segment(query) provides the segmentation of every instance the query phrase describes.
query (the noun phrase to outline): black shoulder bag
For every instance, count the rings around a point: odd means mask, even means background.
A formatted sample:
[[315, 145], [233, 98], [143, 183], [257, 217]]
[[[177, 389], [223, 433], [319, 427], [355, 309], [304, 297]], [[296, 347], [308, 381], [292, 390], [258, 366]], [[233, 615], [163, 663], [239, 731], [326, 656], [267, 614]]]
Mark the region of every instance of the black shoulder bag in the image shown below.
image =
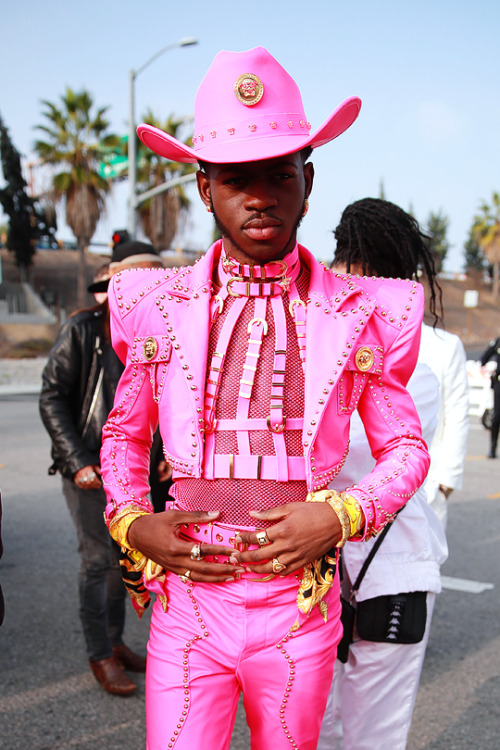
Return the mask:
[[337, 657], [343, 664], [347, 661], [349, 647], [353, 640], [355, 626], [360, 639], [369, 641], [410, 644], [420, 642], [424, 636], [427, 616], [426, 602], [427, 592], [411, 592], [379, 596], [352, 604], [356, 594], [370, 564], [392, 524], [387, 524], [377, 539], [365, 561], [351, 589], [349, 601], [341, 597], [342, 609], [341, 619], [344, 629], [343, 636], [338, 647]]

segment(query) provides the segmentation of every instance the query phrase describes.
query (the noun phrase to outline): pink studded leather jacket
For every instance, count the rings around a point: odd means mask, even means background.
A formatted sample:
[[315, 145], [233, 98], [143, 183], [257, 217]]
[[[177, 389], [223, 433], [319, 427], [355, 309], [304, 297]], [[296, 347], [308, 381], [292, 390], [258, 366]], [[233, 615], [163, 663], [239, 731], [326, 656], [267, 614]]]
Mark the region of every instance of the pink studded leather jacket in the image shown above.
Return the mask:
[[[429, 457], [415, 408], [405, 386], [416, 364], [424, 302], [422, 287], [415, 282], [339, 275], [327, 270], [304, 248], [299, 246], [300, 260], [310, 271], [310, 285], [307, 303], [307, 337], [303, 439], [306, 481], [309, 491], [324, 488], [339, 471], [348, 452], [350, 415], [358, 408], [377, 465], [347, 491], [361, 503], [366, 517], [365, 537], [379, 531], [422, 484], [429, 468]], [[203, 476], [204, 427], [203, 410], [207, 363], [212, 275], [217, 243], [193, 266], [181, 269], [129, 270], [114, 276], [109, 289], [113, 344], [126, 367], [117, 389], [115, 405], [104, 428], [101, 458], [108, 517], [128, 503], [147, 505], [149, 446], [158, 420], [166, 454], [177, 476]]]

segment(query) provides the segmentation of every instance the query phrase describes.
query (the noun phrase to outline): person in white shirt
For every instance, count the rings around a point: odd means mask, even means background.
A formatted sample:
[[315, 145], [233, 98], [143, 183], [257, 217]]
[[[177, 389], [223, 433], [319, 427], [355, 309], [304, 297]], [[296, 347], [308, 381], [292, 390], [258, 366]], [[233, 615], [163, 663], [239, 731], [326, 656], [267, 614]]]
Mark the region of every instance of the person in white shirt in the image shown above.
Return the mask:
[[[395, 520], [372, 560], [353, 599], [354, 605], [378, 597], [426, 591], [426, 612], [423, 636], [416, 644], [361, 639], [355, 628], [346, 663], [336, 662], [334, 677], [317, 750], [365, 750], [386, 747], [396, 750], [405, 749], [428, 639], [436, 594], [441, 591], [440, 568], [448, 554], [442, 509], [439, 520], [430, 504], [460, 485], [465, 455], [468, 421], [468, 398], [465, 356], [459, 337], [423, 324], [418, 364], [407, 386], [422, 421], [422, 435], [430, 447], [431, 467], [426, 487], [420, 488]], [[413, 218], [396, 205], [383, 200], [367, 198], [347, 206], [335, 233], [337, 247], [333, 264], [334, 270], [355, 274], [417, 278], [420, 269], [426, 274], [430, 291], [429, 308], [437, 323], [436, 307], [440, 307], [441, 293], [427, 239]], [[363, 473], [374, 461], [360, 419], [351, 421], [350, 451], [342, 470], [332, 483], [333, 489]], [[376, 539], [365, 543], [348, 543], [343, 552], [343, 596], [350, 599], [352, 587]]]
[[440, 397], [436, 428], [432, 442], [429, 447], [431, 456], [431, 465], [425, 485], [428, 501], [445, 528], [447, 523], [448, 499], [454, 489], [461, 489], [466, 452], [469, 418], [469, 390], [466, 366], [466, 356], [463, 345], [459, 337], [442, 329], [423, 324], [418, 362], [427, 364], [436, 375], [440, 386]]

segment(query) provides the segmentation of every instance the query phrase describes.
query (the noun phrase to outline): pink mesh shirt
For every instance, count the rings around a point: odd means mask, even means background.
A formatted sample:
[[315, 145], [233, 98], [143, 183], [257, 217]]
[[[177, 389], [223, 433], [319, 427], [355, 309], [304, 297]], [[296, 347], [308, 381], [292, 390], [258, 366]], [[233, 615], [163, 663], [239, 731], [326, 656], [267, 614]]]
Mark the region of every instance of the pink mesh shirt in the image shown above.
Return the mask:
[[[178, 505], [187, 510], [221, 510], [220, 522], [238, 525], [254, 525], [248, 510], [260, 510], [295, 501], [304, 501], [307, 493], [303, 462], [302, 429], [304, 410], [304, 374], [299, 345], [300, 331], [291, 299], [306, 301], [309, 284], [309, 275], [298, 263], [298, 254], [296, 248], [286, 259], [292, 283], [290, 290], [277, 294], [265, 294], [277, 290], [267, 283], [263, 295], [237, 296], [226, 294], [220, 307], [221, 290], [216, 289], [214, 321], [210, 332], [205, 403], [205, 414], [212, 413], [206, 424], [206, 435], [203, 478], [177, 477], [171, 491]], [[263, 269], [253, 269], [252, 274], [265, 273]], [[242, 273], [239, 265], [233, 273]]]

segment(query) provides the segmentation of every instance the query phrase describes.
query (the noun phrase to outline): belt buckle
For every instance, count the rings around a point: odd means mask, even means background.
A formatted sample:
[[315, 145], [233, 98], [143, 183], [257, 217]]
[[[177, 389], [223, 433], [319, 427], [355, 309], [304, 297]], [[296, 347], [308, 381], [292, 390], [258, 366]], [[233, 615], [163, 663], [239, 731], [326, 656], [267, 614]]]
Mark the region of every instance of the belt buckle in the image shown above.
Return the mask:
[[[229, 540], [233, 542], [233, 545], [234, 549], [241, 552], [245, 552], [248, 548], [248, 544], [244, 542], [237, 543], [236, 544], [234, 536]], [[234, 576], [235, 580], [241, 580], [241, 575], [242, 574], [238, 573]], [[240, 532], [240, 531], [236, 529], [235, 532], [235, 536], [237, 536]]]

